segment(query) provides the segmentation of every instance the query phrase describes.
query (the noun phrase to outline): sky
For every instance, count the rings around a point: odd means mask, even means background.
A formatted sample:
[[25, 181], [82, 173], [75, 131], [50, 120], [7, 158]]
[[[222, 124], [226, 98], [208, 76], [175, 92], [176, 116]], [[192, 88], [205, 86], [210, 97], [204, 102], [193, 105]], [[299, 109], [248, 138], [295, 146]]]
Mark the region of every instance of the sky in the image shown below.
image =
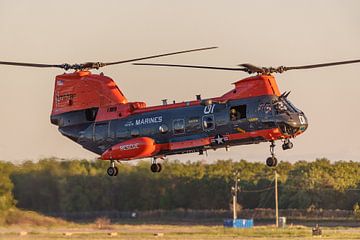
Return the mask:
[[[360, 0], [277, 0], [273, 1], [207, 0], [190, 1], [146, 0], [99, 1], [87, 0], [70, 1], [22, 0], [0, 0], [0, 61], [14, 61], [48, 63], [81, 63], [89, 61], [99, 61], [108, 62], [195, 48], [217, 46], [219, 49], [160, 58], [146, 61], [154, 63], [191, 64], [234, 67], [242, 63], [250, 63], [261, 66], [289, 66], [355, 59], [360, 59]], [[324, 157], [334, 160], [360, 160], [360, 128], [358, 122], [360, 118], [359, 74], [360, 64], [310, 70], [292, 71], [275, 75], [281, 92], [292, 90], [289, 99], [306, 114], [310, 124], [308, 130], [294, 140], [294, 149], [283, 151], [279, 142], [276, 153], [279, 160], [309, 160]], [[18, 162], [48, 157], [93, 159], [98, 157], [59, 134], [56, 126], [50, 124], [54, 77], [64, 71], [57, 69], [24, 68], [9, 66], [0, 66], [0, 160]], [[114, 79], [129, 101], [145, 101], [148, 106], [161, 104], [161, 99], [181, 101], [195, 99], [195, 94], [201, 94], [203, 98], [219, 96], [233, 88], [231, 83], [246, 77], [246, 73], [192, 69], [159, 68], [122, 64], [101, 69], [104, 74]], [[228, 153], [224, 150], [209, 151], [207, 157], [194, 154], [173, 156], [169, 159], [212, 161], [216, 159], [245, 159], [253, 161], [264, 161], [269, 155], [269, 143], [232, 147]]]

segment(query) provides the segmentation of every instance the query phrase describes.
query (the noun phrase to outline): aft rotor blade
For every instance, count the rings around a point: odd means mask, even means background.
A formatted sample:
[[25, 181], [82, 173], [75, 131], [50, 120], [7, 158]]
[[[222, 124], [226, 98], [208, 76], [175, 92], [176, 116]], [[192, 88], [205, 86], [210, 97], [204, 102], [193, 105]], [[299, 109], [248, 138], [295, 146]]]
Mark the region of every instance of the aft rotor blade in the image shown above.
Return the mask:
[[31, 67], [46, 68], [50, 68], [54, 67], [59, 68], [63, 68], [64, 66], [65, 65], [50, 64], [46, 64], [32, 63], [16, 62], [14, 62], [0, 61], [0, 65], [7, 65], [18, 66]]
[[187, 65], [169, 64], [162, 64], [144, 63], [133, 63], [133, 65], [153, 66], [168, 67], [172, 67], [189, 68], [207, 69], [220, 70], [237, 71], [242, 71], [246, 72], [249, 70], [246, 68], [236, 68], [218, 67], [207, 66], [191, 65]]
[[137, 61], [149, 59], [174, 55], [186, 53], [198, 51], [208, 50], [218, 48], [216, 47], [205, 47], [207, 48], [202, 48], [187, 50], [175, 52], [163, 54], [155, 55], [144, 57], [131, 59], [114, 62], [104, 63], [105, 66], [111, 65], [120, 64]]
[[325, 67], [340, 65], [351, 64], [360, 62], [360, 59], [356, 60], [343, 61], [326, 63], [308, 65], [294, 66], [286, 67], [288, 66], [280, 66], [275, 68], [273, 67], [257, 67], [253, 65], [249, 64], [244, 64], [240, 66], [248, 67], [247, 68], [249, 73], [267, 74], [278, 73], [282, 73], [289, 70], [294, 70], [309, 69]]
[[360, 61], [360, 59], [356, 60], [342, 61], [336, 62], [324, 63], [320, 64], [306, 65], [300, 66], [284, 67], [286, 72], [286, 70], [303, 69], [308, 69], [324, 67], [339, 65], [351, 64], [355, 63], [359, 63]]

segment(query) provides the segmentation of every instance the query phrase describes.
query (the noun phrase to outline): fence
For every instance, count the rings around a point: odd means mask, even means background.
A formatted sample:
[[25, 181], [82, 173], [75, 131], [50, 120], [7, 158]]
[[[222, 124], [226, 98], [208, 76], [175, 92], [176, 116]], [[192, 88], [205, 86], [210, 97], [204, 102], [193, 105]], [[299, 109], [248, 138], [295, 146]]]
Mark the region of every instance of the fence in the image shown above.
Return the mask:
[[[178, 220], [211, 220], [228, 218], [232, 216], [232, 211], [228, 210], [199, 210], [178, 209], [174, 210], [160, 210], [144, 211], [122, 212], [118, 211], [84, 212], [62, 213], [48, 213], [48, 215], [74, 221], [92, 221], [101, 217], [105, 217], [114, 221], [118, 220], [127, 219], [154, 220], [167, 220], [171, 219]], [[279, 215], [288, 218], [286, 219], [301, 220], [307, 219], [316, 220], [329, 220], [333, 219], [338, 220], [354, 220], [355, 218], [354, 212], [349, 210], [326, 210], [318, 209], [312, 210], [290, 209], [279, 210]], [[275, 209], [244, 209], [238, 212], [238, 218], [261, 220], [275, 219]]]

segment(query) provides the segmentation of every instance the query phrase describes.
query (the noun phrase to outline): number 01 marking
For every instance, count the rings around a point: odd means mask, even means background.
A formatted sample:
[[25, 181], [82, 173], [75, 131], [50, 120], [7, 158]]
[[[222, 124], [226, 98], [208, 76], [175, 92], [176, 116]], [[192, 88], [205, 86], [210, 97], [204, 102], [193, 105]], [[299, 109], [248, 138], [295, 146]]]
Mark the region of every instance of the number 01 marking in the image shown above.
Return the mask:
[[215, 104], [210, 104], [212, 105], [205, 106], [204, 110], [204, 114], [212, 114], [214, 111]]
[[306, 124], [306, 118], [305, 120], [304, 116], [300, 115], [299, 118], [301, 124]]

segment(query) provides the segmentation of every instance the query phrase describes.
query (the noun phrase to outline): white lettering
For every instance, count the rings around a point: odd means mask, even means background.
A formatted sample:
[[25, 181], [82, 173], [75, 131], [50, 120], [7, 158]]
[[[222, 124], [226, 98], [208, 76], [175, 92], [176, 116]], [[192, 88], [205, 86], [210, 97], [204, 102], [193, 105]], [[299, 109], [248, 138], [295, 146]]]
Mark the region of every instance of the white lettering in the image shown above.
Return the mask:
[[211, 112], [211, 115], [214, 111], [215, 104], [213, 104], [205, 106], [204, 110], [204, 114], [210, 114]]
[[120, 146], [120, 150], [125, 151], [136, 149], [140, 148], [139, 147], [139, 143], [134, 143], [136, 144], [132, 144], [122, 145]]
[[162, 116], [158, 116], [154, 117], [140, 119], [136, 119], [135, 121], [135, 125], [141, 125], [150, 124], [157, 123], [161, 123], [163, 120]]
[[306, 118], [305, 120], [304, 116], [300, 115], [299, 118], [301, 124], [306, 124]]

